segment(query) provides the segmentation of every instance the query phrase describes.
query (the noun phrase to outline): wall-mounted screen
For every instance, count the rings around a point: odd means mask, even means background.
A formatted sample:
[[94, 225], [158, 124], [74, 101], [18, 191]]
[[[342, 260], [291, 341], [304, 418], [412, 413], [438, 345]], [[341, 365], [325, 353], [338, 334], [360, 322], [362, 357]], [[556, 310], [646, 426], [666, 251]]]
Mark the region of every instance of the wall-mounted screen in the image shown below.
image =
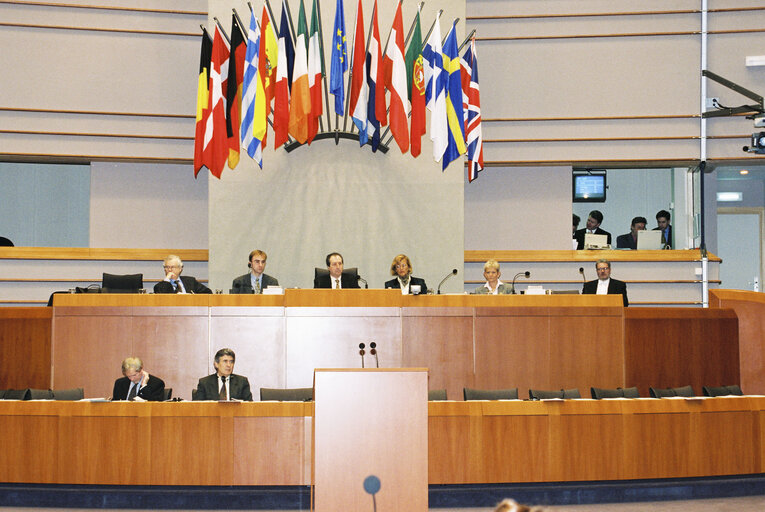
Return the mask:
[[573, 202], [606, 202], [606, 170], [590, 170], [585, 172], [579, 171], [575, 171], [573, 175]]

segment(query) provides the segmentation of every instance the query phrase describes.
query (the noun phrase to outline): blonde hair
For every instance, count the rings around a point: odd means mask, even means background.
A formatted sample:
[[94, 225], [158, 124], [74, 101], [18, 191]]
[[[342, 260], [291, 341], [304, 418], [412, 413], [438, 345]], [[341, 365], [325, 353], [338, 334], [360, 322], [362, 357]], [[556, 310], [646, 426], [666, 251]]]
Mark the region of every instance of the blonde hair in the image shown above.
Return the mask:
[[497, 260], [491, 259], [484, 264], [484, 272], [488, 270], [489, 269], [494, 269], [498, 271], [500, 270], [500, 266]]
[[405, 261], [409, 269], [409, 272], [412, 273], [413, 269], [410, 259], [404, 254], [398, 254], [393, 260], [390, 270], [391, 275], [397, 275], [396, 267], [400, 262]]

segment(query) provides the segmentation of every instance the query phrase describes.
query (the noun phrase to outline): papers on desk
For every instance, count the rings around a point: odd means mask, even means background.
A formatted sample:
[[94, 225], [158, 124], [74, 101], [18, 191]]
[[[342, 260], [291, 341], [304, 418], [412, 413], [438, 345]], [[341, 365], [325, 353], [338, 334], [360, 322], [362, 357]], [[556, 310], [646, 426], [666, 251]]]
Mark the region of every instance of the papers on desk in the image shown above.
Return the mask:
[[265, 288], [262, 292], [263, 295], [283, 295], [284, 291], [282, 287], [280, 286], [276, 286], [270, 285]]

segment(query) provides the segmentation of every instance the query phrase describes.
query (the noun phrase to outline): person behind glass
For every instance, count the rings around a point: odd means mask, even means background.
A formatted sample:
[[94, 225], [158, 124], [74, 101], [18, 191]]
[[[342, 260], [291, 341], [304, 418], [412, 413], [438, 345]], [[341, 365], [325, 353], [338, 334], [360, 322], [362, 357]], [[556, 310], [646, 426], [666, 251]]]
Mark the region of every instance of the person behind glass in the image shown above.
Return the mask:
[[611, 270], [611, 265], [608, 260], [602, 259], [596, 262], [596, 271], [599, 279], [584, 283], [582, 294], [595, 294], [599, 295], [612, 294], [621, 294], [623, 297], [623, 304], [626, 308], [629, 304], [627, 294], [626, 283], [622, 281], [610, 278]]
[[199, 282], [193, 277], [180, 275], [183, 270], [183, 263], [179, 257], [175, 255], [169, 255], [164, 259], [163, 266], [166, 275], [164, 280], [157, 283], [154, 287], [154, 293], [160, 294], [189, 293], [195, 294], [212, 293], [210, 289], [203, 284]]
[[164, 397], [165, 384], [163, 380], [144, 371], [141, 359], [137, 357], [129, 357], [122, 361], [122, 371], [123, 377], [116, 380], [113, 387], [112, 400], [147, 401], [162, 401]]
[[267, 257], [264, 251], [256, 249], [250, 253], [248, 267], [251, 269], [249, 273], [238, 277], [233, 280], [231, 294], [261, 294], [266, 287], [271, 286], [278, 286], [279, 284], [277, 279], [264, 273]]
[[[400, 289], [403, 294], [409, 294], [413, 293], [418, 294], [423, 294], [427, 293], [427, 287], [424, 279], [411, 276], [413, 269], [410, 259], [404, 254], [399, 254], [393, 260], [391, 265], [390, 272], [394, 279], [385, 282], [384, 289]], [[419, 285], [419, 291], [416, 290]]]
[[638, 231], [646, 230], [647, 218], [638, 216], [632, 219], [631, 224], [630, 232], [617, 237], [617, 249], [628, 249], [637, 250], [637, 245]]
[[253, 401], [252, 395], [247, 377], [233, 374], [236, 354], [229, 348], [222, 348], [215, 354], [214, 363], [216, 373], [200, 378], [194, 396], [194, 400], [230, 400]]
[[657, 226], [654, 230], [662, 231], [662, 243], [666, 249], [671, 249], [673, 245], [672, 232], [672, 227], [670, 223], [670, 213], [665, 210], [661, 210], [656, 214]]
[[598, 210], [592, 210], [589, 214], [586, 224], [586, 227], [575, 231], [574, 237], [577, 241], [577, 250], [581, 250], [584, 249], [584, 245], [585, 235], [589, 233], [591, 234], [606, 235], [607, 237], [607, 244], [611, 245], [611, 234], [608, 232], [600, 228], [600, 226], [603, 220], [603, 214]]
[[483, 275], [486, 280], [485, 284], [475, 289], [472, 293], [475, 294], [491, 294], [495, 295], [500, 294], [511, 294], [512, 290], [511, 286], [506, 285], [499, 280], [501, 275], [499, 263], [495, 260], [492, 259], [487, 261], [484, 266], [484, 270]]
[[353, 288], [357, 289], [360, 288], [358, 281], [350, 276], [343, 274], [344, 264], [342, 254], [334, 252], [327, 255], [325, 260], [329, 274], [316, 277], [314, 281], [314, 288], [330, 288], [334, 289]]

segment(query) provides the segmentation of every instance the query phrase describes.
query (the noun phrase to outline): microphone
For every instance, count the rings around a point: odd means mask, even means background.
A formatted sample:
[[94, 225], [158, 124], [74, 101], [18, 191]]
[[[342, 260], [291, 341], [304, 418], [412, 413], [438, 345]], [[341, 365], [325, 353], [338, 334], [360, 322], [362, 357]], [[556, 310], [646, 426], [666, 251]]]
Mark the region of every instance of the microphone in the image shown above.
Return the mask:
[[367, 289], [368, 289], [368, 282], [359, 275], [357, 275], [357, 280], [363, 282], [364, 284], [364, 288]]
[[370, 353], [375, 356], [376, 368], [379, 368], [379, 362], [376, 348], [376, 344], [373, 340], [370, 344]]
[[584, 284], [585, 283], [587, 282], [586, 279], [584, 269], [585, 268], [581, 267], [579, 268], [579, 272], [582, 276]]
[[458, 270], [455, 268], [446, 276], [442, 279], [438, 286], [437, 290], [437, 294], [441, 294], [440, 289], [443, 283], [448, 279], [454, 275], [458, 274]]
[[516, 294], [515, 287], [515, 282], [518, 277], [523, 275], [527, 278], [529, 278], [531, 274], [530, 275], [530, 271], [526, 271], [524, 272], [520, 272], [514, 276], [513, 281], [512, 279], [511, 292], [512, 294]]
[[361, 357], [362, 366], [360, 367], [365, 368], [364, 356], [365, 354], [365, 345], [363, 342], [359, 344], [359, 353]]

